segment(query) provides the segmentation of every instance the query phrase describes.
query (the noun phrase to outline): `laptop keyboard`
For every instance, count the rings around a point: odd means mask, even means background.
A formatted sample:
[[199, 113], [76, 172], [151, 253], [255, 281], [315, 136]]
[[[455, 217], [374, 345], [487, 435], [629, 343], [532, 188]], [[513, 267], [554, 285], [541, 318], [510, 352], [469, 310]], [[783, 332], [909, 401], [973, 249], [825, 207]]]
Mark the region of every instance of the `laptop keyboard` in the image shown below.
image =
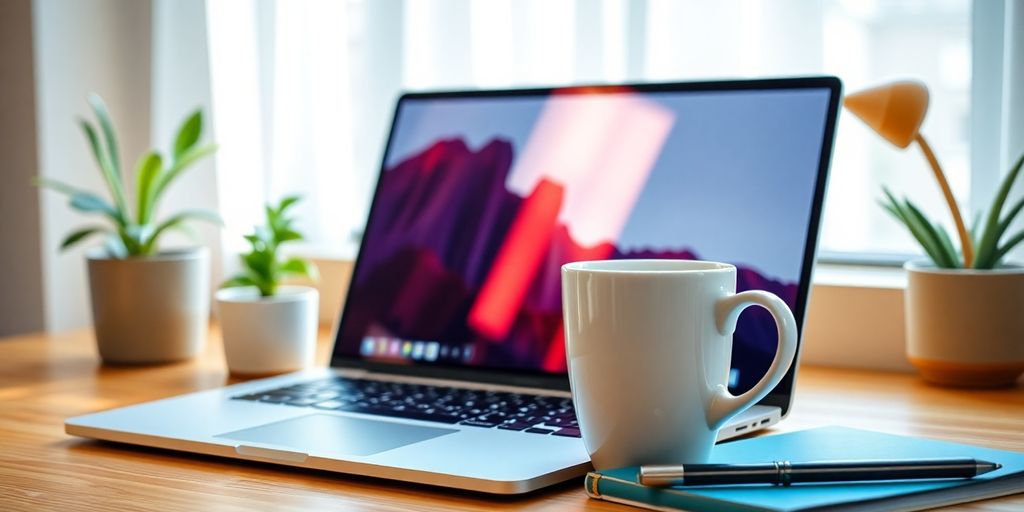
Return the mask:
[[367, 379], [329, 378], [321, 380], [297, 384], [268, 391], [231, 397], [235, 399], [325, 410], [332, 410], [471, 426], [482, 428], [492, 428], [566, 437], [581, 437], [571, 400], [566, 398], [494, 391], [488, 391]]

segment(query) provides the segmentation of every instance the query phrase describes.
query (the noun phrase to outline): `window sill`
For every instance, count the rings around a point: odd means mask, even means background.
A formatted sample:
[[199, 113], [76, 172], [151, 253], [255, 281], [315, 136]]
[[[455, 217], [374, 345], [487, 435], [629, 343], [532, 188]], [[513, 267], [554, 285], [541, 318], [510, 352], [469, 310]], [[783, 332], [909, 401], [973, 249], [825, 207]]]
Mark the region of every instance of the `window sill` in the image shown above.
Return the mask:
[[826, 366], [909, 372], [914, 370], [905, 357], [903, 298], [907, 278], [902, 268], [890, 267], [819, 264], [816, 268], [807, 314], [801, 353], [801, 363]]
[[906, 285], [906, 275], [901, 266], [882, 266], [852, 265], [825, 263], [817, 263], [813, 279], [813, 285], [855, 287], [864, 288], [904, 289]]

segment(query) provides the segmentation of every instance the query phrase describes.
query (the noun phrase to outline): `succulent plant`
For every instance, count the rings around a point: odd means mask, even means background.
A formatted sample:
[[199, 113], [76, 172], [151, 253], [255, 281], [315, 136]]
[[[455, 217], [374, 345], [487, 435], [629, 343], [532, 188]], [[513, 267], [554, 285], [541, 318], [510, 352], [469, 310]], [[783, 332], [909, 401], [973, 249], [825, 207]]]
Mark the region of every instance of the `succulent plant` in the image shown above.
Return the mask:
[[[992, 269], [1000, 266], [1004, 257], [1016, 246], [1024, 240], [1024, 229], [1009, 236], [1008, 229], [1024, 207], [1024, 197], [1004, 211], [1009, 194], [1019, 175], [1024, 161], [1023, 154], [1004, 178], [982, 224], [980, 213], [970, 230], [970, 235], [973, 240], [975, 258], [970, 268], [979, 269]], [[882, 206], [908, 229], [938, 268], [964, 268], [964, 260], [953, 244], [949, 235], [943, 226], [930, 220], [917, 206], [907, 199], [897, 199], [888, 189], [884, 189], [885, 197], [881, 202]]]
[[[65, 194], [70, 198], [70, 207], [80, 212], [105, 217], [109, 225], [92, 225], [77, 229], [64, 238], [60, 249], [65, 250], [95, 235], [107, 235], [105, 246], [109, 257], [121, 258], [152, 255], [158, 251], [160, 237], [171, 229], [186, 229], [186, 223], [191, 220], [203, 220], [220, 224], [220, 217], [215, 213], [203, 210], [182, 211], [158, 221], [156, 217], [160, 201], [168, 187], [185, 171], [198, 161], [216, 151], [216, 144], [199, 144], [202, 133], [202, 112], [198, 109], [188, 116], [177, 132], [169, 159], [154, 150], [149, 150], [137, 162], [135, 174], [135, 189], [133, 195], [127, 192], [126, 174], [122, 168], [116, 132], [110, 115], [102, 99], [94, 94], [88, 98], [99, 127], [84, 119], [78, 121], [84, 133], [110, 195], [110, 201], [94, 193], [60, 181], [40, 178], [35, 181], [37, 185]], [[135, 202], [134, 215], [130, 203], [130, 199]]]
[[303, 240], [304, 236], [293, 227], [294, 219], [287, 215], [287, 210], [301, 199], [296, 196], [291, 196], [283, 199], [276, 207], [270, 204], [265, 205], [266, 225], [255, 227], [253, 233], [244, 236], [251, 246], [251, 251], [240, 255], [244, 268], [243, 272], [224, 282], [221, 288], [251, 286], [257, 288], [263, 297], [273, 296], [282, 280], [289, 277], [305, 277], [315, 281], [318, 277], [317, 267], [307, 260], [295, 257], [285, 258], [279, 256], [278, 250], [283, 243]]

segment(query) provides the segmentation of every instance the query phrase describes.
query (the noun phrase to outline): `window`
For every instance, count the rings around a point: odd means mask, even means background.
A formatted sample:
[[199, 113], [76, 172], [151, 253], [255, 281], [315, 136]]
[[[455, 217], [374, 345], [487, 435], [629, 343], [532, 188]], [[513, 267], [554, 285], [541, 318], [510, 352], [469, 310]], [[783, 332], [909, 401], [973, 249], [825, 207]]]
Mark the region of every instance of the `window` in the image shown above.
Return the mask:
[[[966, 213], [976, 210], [970, 202], [969, 129], [971, 70], [970, 28], [970, 3], [966, 0], [937, 2], [827, 2], [823, 4], [824, 55], [822, 71], [841, 76], [849, 93], [886, 79], [913, 78], [923, 81], [931, 90], [930, 108], [921, 131], [935, 149], [961, 207]], [[899, 195], [907, 195], [926, 212], [955, 232], [952, 220], [924, 158], [916, 146], [901, 150], [886, 143], [854, 117], [845, 115], [839, 126], [822, 234], [822, 251], [831, 252], [922, 254], [920, 249], [901, 225], [889, 217], [877, 204], [883, 184]]]
[[[258, 85], [264, 126], [262, 132], [268, 197], [290, 191], [276, 189], [316, 182], [325, 186], [302, 192], [316, 196], [329, 186], [347, 189], [345, 203], [313, 200], [309, 206], [343, 221], [345, 230], [358, 230], [377, 169], [393, 100], [400, 90], [478, 87], [506, 87], [628, 81], [660, 81], [825, 73], [840, 76], [849, 92], [899, 77], [922, 79], [932, 91], [932, 104], [922, 132], [930, 139], [965, 211], [972, 211], [969, 140], [971, 96], [971, 0], [788, 0], [741, 0], [726, 2], [659, 0], [635, 1], [621, 0], [349, 0], [345, 2], [285, 2], [253, 4], [257, 52], [262, 57], [248, 76], [223, 63], [240, 61], [217, 50], [217, 31], [227, 32], [240, 17], [230, 12], [239, 4], [209, 8], [215, 108], [218, 88], [237, 99], [241, 89]], [[899, 195], [910, 196], [936, 219], [952, 224], [926, 163], [915, 146], [903, 152], [888, 145], [851, 116], [841, 116], [822, 234], [822, 250], [827, 256], [845, 253], [920, 253], [913, 240], [876, 203], [884, 183]], [[328, 127], [332, 136], [295, 136], [304, 127]], [[314, 239], [337, 240], [326, 224], [314, 230]], [[324, 69], [345, 68], [325, 75]], [[341, 173], [329, 180], [324, 173]], [[238, 50], [237, 37], [229, 42]]]

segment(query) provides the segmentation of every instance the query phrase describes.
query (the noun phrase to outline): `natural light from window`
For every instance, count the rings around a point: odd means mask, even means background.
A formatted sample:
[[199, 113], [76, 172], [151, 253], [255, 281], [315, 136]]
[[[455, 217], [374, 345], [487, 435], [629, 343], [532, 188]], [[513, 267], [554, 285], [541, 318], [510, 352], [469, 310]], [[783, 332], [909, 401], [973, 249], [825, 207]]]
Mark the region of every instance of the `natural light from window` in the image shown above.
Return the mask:
[[[847, 93], [894, 79], [915, 78], [929, 85], [932, 102], [922, 130], [932, 144], [965, 211], [972, 217], [969, 134], [971, 95], [971, 0], [739, 0], [727, 2], [684, 0], [416, 0], [394, 1], [350, 0], [256, 3], [256, 48], [237, 51], [243, 61], [258, 53], [260, 65], [244, 73], [214, 73], [213, 84], [231, 104], [252, 96], [245, 109], [262, 111], [263, 156], [269, 167], [265, 181], [268, 195], [275, 197], [293, 188], [315, 184], [303, 208], [316, 213], [319, 224], [310, 230], [313, 243], [328, 243], [360, 230], [379, 165], [394, 99], [401, 90], [492, 88], [829, 74], [842, 78]], [[916, 145], [901, 152], [875, 135], [854, 117], [841, 114], [820, 246], [825, 255], [840, 253], [867, 255], [920, 253], [913, 239], [877, 205], [883, 184], [912, 199], [937, 221], [952, 225], [940, 194]], [[214, 61], [234, 63], [232, 37], [224, 34], [235, 22], [211, 9], [211, 29]], [[323, 190], [342, 191], [344, 201], [318, 197]], [[257, 129], [242, 116], [242, 130]]]

